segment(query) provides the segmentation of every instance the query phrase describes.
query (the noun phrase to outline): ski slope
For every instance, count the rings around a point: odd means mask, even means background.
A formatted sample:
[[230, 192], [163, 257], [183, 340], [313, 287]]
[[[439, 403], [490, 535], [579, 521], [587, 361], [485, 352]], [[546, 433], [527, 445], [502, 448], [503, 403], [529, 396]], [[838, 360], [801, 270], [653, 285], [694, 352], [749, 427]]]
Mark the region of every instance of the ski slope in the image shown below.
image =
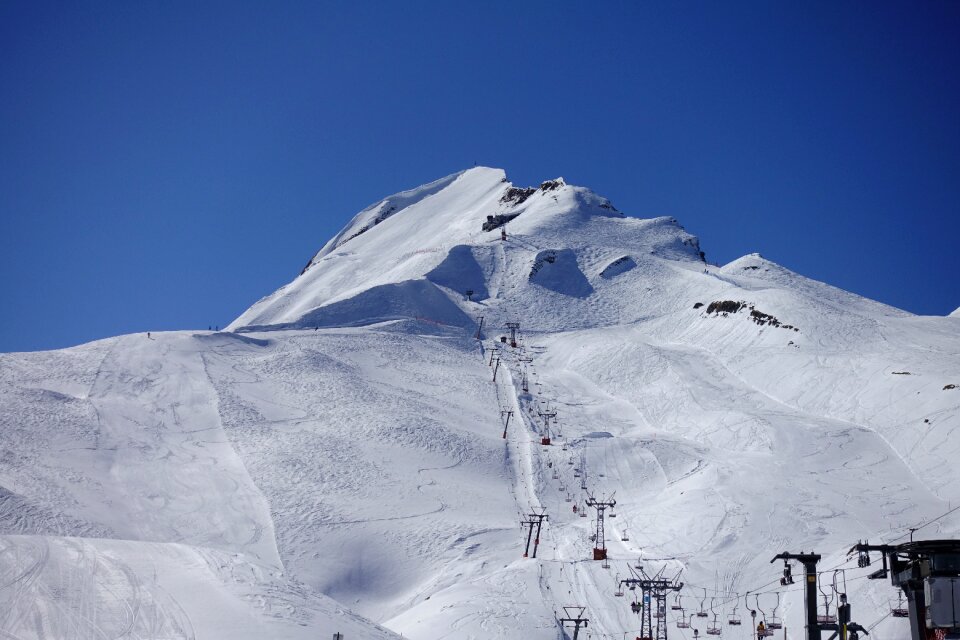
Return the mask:
[[[855, 618], [878, 640], [903, 638], [906, 621], [889, 618], [891, 586], [868, 579], [844, 553], [857, 540], [892, 541], [955, 507], [960, 493], [960, 335], [957, 317], [918, 317], [803, 277], [753, 253], [721, 267], [705, 263], [699, 241], [671, 218], [638, 219], [624, 215], [602, 197], [558, 179], [527, 189], [516, 188], [499, 169], [478, 167], [384, 199], [364, 210], [314, 256], [299, 277], [256, 303], [222, 332], [175, 332], [122, 336], [60, 351], [0, 356], [0, 632], [11, 638], [316, 638], [343, 631], [346, 638], [561, 638], [562, 606], [581, 605], [590, 621], [580, 637], [617, 638], [640, 635], [631, 592], [616, 596], [618, 582], [638, 569], [682, 576], [681, 611], [667, 610], [670, 637], [692, 638], [675, 624], [682, 614], [703, 634], [715, 617], [726, 638], [750, 638], [749, 608], [782, 617], [790, 637], [800, 637], [803, 606], [795, 587], [780, 589], [775, 553], [813, 549], [824, 555], [821, 588], [835, 607], [834, 579], [849, 594]], [[592, 560], [594, 518], [580, 516], [590, 495], [617, 501], [605, 530], [610, 563]], [[522, 557], [527, 533], [519, 523], [534, 508], [548, 513], [536, 559]], [[922, 528], [917, 537], [957, 536], [957, 513]], [[516, 348], [500, 341], [506, 321], [521, 324]], [[550, 446], [543, 446], [544, 413], [554, 413]], [[489, 215], [508, 223], [484, 232]], [[724, 624], [734, 612], [745, 620], [739, 628]]]

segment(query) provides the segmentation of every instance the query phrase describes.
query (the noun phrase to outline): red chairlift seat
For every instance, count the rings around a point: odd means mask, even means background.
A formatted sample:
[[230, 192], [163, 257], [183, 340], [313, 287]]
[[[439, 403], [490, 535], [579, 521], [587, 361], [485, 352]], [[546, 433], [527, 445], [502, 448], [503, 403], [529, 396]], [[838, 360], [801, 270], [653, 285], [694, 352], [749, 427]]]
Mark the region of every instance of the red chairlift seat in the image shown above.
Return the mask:
[[545, 446], [547, 446], [551, 444], [551, 439], [548, 437], [542, 437], [541, 440], [541, 444]]

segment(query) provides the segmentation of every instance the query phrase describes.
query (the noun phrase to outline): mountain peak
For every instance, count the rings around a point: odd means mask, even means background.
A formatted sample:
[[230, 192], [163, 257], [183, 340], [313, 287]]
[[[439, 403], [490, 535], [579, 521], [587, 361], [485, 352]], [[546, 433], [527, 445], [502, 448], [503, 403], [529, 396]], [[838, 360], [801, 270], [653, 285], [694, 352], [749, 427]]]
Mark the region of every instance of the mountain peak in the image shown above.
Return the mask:
[[596, 306], [586, 301], [595, 293], [615, 289], [640, 276], [642, 269], [624, 277], [623, 265], [662, 260], [703, 262], [698, 241], [671, 218], [639, 219], [625, 216], [603, 197], [584, 187], [571, 186], [561, 177], [544, 181], [535, 187], [518, 187], [509, 182], [503, 169], [474, 167], [387, 197], [363, 209], [310, 260], [297, 279], [258, 302], [230, 325], [230, 329], [361, 324], [406, 318], [425, 318], [456, 326], [470, 324], [479, 304], [502, 309], [542, 304], [544, 295], [551, 305], [573, 304], [585, 307], [576, 319], [567, 309], [552, 321], [580, 323], [596, 314]]

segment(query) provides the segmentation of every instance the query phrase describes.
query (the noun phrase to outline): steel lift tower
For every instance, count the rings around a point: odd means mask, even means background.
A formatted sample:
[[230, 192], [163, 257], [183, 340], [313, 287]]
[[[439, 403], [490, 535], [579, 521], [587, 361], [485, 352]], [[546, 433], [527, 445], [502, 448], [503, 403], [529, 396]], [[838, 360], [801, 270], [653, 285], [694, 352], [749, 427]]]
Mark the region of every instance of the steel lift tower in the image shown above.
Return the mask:
[[596, 500], [593, 495], [588, 494], [586, 502], [586, 506], [595, 508], [597, 513], [596, 526], [593, 555], [593, 560], [607, 560], [607, 551], [605, 543], [604, 515], [607, 508], [613, 508], [616, 502], [612, 495], [607, 499]]
[[508, 322], [504, 324], [510, 332], [510, 343], [511, 347], [516, 348], [517, 346], [516, 336], [520, 326], [520, 322]]
[[574, 629], [573, 640], [577, 640], [579, 632], [581, 626], [588, 627], [588, 618], [582, 617], [585, 611], [585, 607], [574, 606], [570, 607], [563, 607], [566, 616], [558, 619], [562, 627], [566, 626], [569, 623], [574, 625]]
[[551, 419], [555, 419], [557, 415], [556, 411], [547, 410], [543, 412], [538, 412], [538, 414], [544, 421], [544, 431], [541, 438], [541, 445], [551, 445], [551, 436], [550, 423]]
[[[678, 592], [683, 588], [683, 583], [679, 581], [679, 575], [673, 579], [668, 579], [663, 576], [664, 568], [651, 578], [641, 567], [638, 574], [631, 569], [634, 577], [620, 580], [620, 586], [626, 586], [634, 592], [638, 586], [642, 591], [641, 626], [640, 640], [667, 640], [668, 634], [668, 628], [666, 618], [666, 598], [669, 591]], [[655, 601], [658, 621], [655, 629], [653, 625], [653, 605]]]
[[794, 560], [800, 562], [804, 566], [805, 572], [804, 580], [806, 640], [822, 640], [822, 631], [834, 631], [830, 639], [839, 638], [839, 640], [858, 640], [860, 633], [869, 634], [864, 628], [851, 620], [851, 607], [844, 592], [840, 594], [840, 603], [837, 608], [837, 617], [835, 622], [819, 622], [817, 612], [817, 564], [821, 559], [820, 555], [812, 552], [796, 554], [784, 552], [774, 557], [771, 561], [783, 560], [785, 565], [783, 577], [780, 582], [784, 586], [794, 583], [790, 569], [789, 561]]

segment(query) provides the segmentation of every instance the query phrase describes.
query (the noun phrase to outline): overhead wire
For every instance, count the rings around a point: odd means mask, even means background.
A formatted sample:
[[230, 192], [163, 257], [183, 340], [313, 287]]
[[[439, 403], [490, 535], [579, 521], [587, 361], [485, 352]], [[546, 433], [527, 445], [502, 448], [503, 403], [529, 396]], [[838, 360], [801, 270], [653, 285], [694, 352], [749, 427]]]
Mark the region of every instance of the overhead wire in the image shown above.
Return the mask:
[[888, 543], [895, 542], [913, 534], [914, 533], [930, 525], [955, 512], [960, 510], [960, 505], [951, 509], [933, 519], [913, 527], [907, 527], [907, 532], [896, 538], [889, 540]]

